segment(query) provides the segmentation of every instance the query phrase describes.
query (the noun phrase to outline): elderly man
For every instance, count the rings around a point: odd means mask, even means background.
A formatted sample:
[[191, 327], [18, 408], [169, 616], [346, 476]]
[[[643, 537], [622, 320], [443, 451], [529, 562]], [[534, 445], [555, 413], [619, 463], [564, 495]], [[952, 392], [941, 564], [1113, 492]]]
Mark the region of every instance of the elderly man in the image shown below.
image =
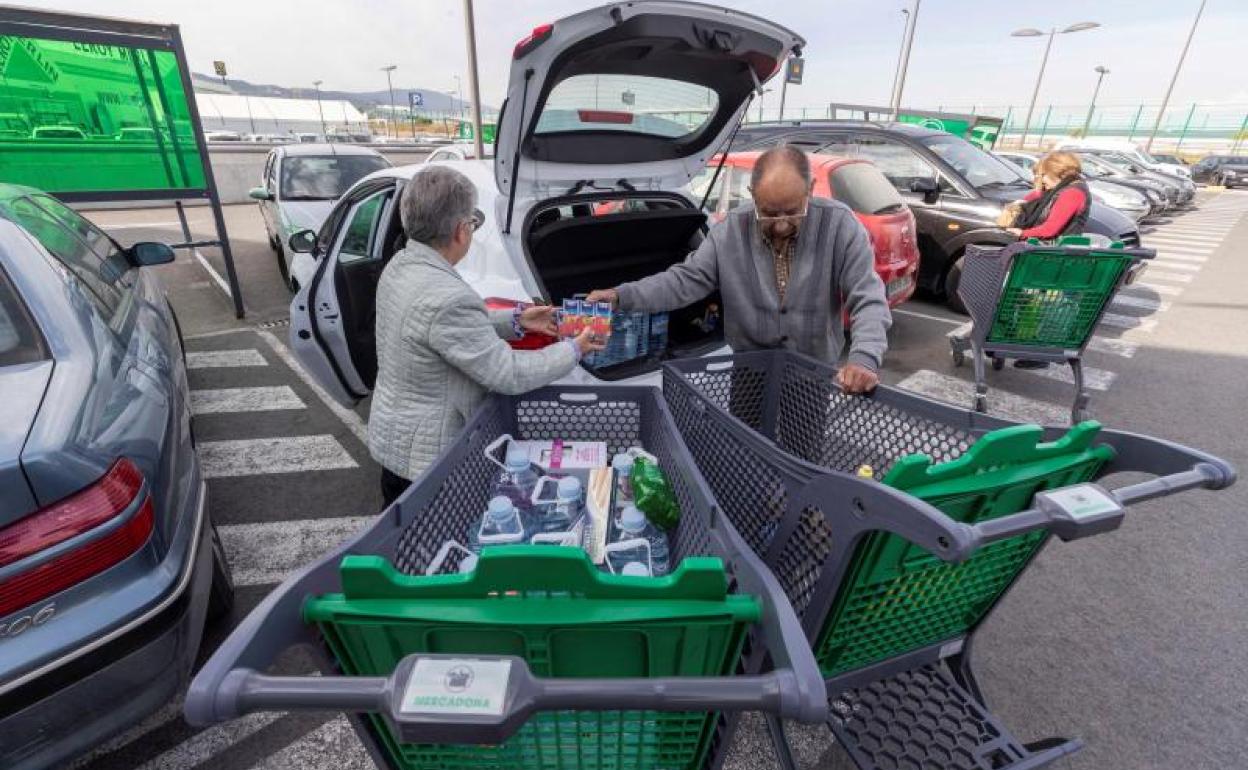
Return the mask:
[[489, 391], [518, 394], [547, 384], [571, 372], [582, 356], [605, 345], [589, 332], [537, 351], [514, 351], [503, 339], [519, 337], [524, 329], [555, 334], [554, 309], [548, 306], [489, 312], [480, 298], [454, 268], [469, 252], [474, 232], [485, 220], [476, 206], [476, 193], [471, 181], [454, 169], [436, 166], [416, 174], [406, 186], [401, 202], [401, 218], [408, 239], [406, 248], [394, 256], [381, 274], [376, 297], [376, 330], [378, 369], [368, 427], [368, 442], [371, 454], [382, 467], [382, 490], [386, 505], [394, 501], [458, 434]]
[[858, 394], [876, 387], [891, 318], [882, 283], [874, 269], [874, 254], [865, 230], [848, 207], [837, 201], [811, 198], [813, 181], [808, 158], [796, 148], [781, 146], [761, 154], [753, 169], [750, 188], [755, 205], [738, 207], [711, 231], [699, 248], [683, 262], [647, 278], [590, 293], [590, 300], [615, 302], [622, 310], [655, 312], [672, 310], [692, 304], [719, 289], [723, 298], [726, 339], [736, 351], [786, 347], [832, 363], [841, 361], [845, 341], [841, 308], [847, 308], [851, 326], [850, 345], [836, 379], [845, 391]]

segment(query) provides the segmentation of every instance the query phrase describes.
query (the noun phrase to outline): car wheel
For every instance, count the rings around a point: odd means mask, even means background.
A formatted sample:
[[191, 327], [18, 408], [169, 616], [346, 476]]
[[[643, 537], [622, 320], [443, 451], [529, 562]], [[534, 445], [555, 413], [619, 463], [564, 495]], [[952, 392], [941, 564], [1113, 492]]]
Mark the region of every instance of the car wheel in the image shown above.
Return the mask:
[[211, 529], [212, 567], [211, 585], [207, 613], [207, 621], [216, 621], [229, 615], [234, 608], [235, 594], [231, 569], [222, 543], [216, 527], [209, 520], [208, 525]]
[[957, 292], [961, 279], [963, 263], [963, 258], [960, 254], [947, 271], [944, 282], [944, 289], [947, 307], [956, 312], [965, 315], [969, 313]]
[[276, 257], [281, 278], [288, 289], [290, 288], [292, 281], [288, 264], [283, 249], [279, 246], [276, 250]]

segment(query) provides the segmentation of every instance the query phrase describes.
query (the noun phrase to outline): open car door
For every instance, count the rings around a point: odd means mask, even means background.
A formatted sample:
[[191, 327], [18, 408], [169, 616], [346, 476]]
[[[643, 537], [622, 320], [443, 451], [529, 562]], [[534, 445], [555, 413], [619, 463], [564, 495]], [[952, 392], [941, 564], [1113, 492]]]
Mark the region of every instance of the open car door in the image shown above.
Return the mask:
[[305, 371], [340, 404], [351, 408], [371, 392], [377, 371], [374, 319], [376, 287], [387, 258], [402, 246], [403, 237], [396, 208], [399, 179], [384, 177], [357, 186], [340, 201], [321, 229], [314, 253], [317, 263], [313, 278], [300, 288], [291, 305], [290, 344]]
[[501, 194], [515, 200], [542, 199], [583, 189], [678, 190], [698, 174], [732, 134], [755, 89], [778, 72], [789, 55], [799, 51], [804, 41], [790, 30], [753, 15], [705, 4], [667, 0], [644, 0], [606, 5], [538, 27], [514, 48], [506, 102], [499, 122], [495, 150], [495, 180]]

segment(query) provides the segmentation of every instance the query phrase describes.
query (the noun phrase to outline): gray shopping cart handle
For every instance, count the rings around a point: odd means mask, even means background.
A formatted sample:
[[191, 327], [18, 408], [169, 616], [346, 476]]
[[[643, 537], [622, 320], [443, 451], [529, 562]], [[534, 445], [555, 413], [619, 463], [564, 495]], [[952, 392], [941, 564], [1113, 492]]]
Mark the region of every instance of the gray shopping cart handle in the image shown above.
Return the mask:
[[568, 710], [735, 711], [756, 710], [784, 714], [796, 681], [789, 671], [777, 671], [765, 675], [730, 677], [607, 678], [541, 678], [533, 675], [522, 657], [416, 654], [403, 657], [390, 677], [296, 677], [270, 676], [246, 669], [231, 670], [215, 694], [213, 708], [219, 721], [255, 711], [318, 710], [381, 713], [405, 743], [499, 744], [511, 736], [537, 711]]
[[980, 545], [1047, 528], [1064, 541], [1078, 539], [1117, 529], [1123, 520], [1128, 505], [1166, 496], [1190, 489], [1201, 488], [1216, 490], [1230, 486], [1235, 480], [1235, 470], [1222, 461], [1197, 463], [1191, 468], [1116, 489], [1109, 489], [1097, 483], [1083, 483], [1036, 493], [1033, 507], [1015, 514], [977, 523], [971, 526]]

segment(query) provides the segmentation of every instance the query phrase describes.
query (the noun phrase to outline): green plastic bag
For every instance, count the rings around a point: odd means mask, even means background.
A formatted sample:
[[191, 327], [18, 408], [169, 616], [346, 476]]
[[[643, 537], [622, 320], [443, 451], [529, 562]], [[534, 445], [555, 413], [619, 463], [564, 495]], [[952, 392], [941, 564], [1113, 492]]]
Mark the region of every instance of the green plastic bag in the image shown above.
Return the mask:
[[671, 530], [679, 523], [680, 511], [667, 479], [657, 464], [644, 457], [638, 457], [634, 462], [631, 478], [635, 504], [646, 516], [649, 521], [664, 530]]

